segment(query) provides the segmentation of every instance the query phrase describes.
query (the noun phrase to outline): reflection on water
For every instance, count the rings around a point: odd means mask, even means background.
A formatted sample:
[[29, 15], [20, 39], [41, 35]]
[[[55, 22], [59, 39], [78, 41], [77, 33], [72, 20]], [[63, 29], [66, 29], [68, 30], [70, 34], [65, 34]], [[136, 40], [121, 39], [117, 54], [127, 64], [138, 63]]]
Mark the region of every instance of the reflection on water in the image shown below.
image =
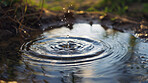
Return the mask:
[[148, 47], [148, 43], [143, 43], [129, 34], [120, 32], [110, 29], [105, 30], [98, 24], [94, 24], [91, 26], [88, 24], [82, 23], [80, 24], [74, 24], [72, 30], [65, 27], [58, 28], [48, 31], [47, 31], [42, 34], [37, 38], [24, 44], [21, 49], [22, 52], [21, 57], [22, 55], [21, 66], [17, 67], [16, 75], [16, 79], [20, 82], [24, 82], [51, 83], [120, 83], [124, 83], [142, 81], [147, 81], [148, 57], [148, 53], [147, 51]]
[[[51, 79], [55, 79], [62, 78], [63, 82], [66, 82], [71, 83], [72, 79], [77, 80], [76, 78], [77, 76], [78, 80], [83, 82], [94, 79], [101, 78], [110, 78], [110, 79], [118, 76], [122, 74], [122, 73], [123, 72], [119, 70], [125, 65], [122, 65], [125, 61], [129, 59], [131, 55], [128, 52], [128, 40], [130, 36], [129, 34], [121, 33], [117, 32], [115, 34], [113, 30], [109, 30], [105, 31], [99, 24], [95, 24], [91, 26], [88, 24], [75, 24], [72, 30], [67, 29], [69, 28], [64, 27], [45, 32], [42, 35], [42, 36], [36, 39], [25, 44], [22, 48], [23, 52], [23, 57], [26, 64], [27, 61], [32, 68], [33, 69], [38, 69], [33, 72], [36, 77], [42, 76], [41, 77], [43, 80], [45, 76], [49, 77], [53, 77]], [[54, 82], [54, 80], [49, 81]], [[58, 83], [61, 81], [60, 79]], [[125, 38], [120, 38], [123, 37]]]

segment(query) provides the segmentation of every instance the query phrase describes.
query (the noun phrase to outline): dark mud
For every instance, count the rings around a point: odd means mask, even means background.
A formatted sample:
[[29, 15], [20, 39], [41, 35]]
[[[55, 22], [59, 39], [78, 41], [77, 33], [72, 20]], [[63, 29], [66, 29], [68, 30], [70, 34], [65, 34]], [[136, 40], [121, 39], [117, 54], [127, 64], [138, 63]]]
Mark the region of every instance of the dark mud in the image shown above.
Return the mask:
[[[64, 26], [69, 27], [67, 28], [72, 29], [73, 24], [78, 23], [87, 23], [91, 25], [91, 26], [94, 24], [101, 24], [101, 26], [103, 26], [105, 30], [110, 29], [114, 29], [118, 31], [130, 33], [131, 34], [138, 38], [143, 39], [141, 40], [147, 41], [148, 35], [148, 23], [147, 18], [139, 18], [141, 17], [134, 18], [122, 17], [110, 14], [106, 14], [94, 13], [84, 13], [78, 14], [70, 12], [71, 13], [64, 13], [57, 15], [51, 15], [42, 17], [38, 22], [31, 27], [27, 28], [22, 28], [24, 29], [22, 30], [27, 32], [27, 36], [23, 31], [23, 34], [19, 35], [21, 34], [17, 34], [17, 28], [9, 28], [11, 24], [11, 22], [8, 22], [8, 25], [6, 21], [7, 28], [1, 28], [0, 31], [0, 80], [18, 80], [12, 77], [15, 77], [15, 74], [16, 66], [20, 65], [19, 60], [21, 59], [20, 52], [20, 48], [23, 43], [33, 39], [34, 38], [38, 37], [37, 36], [45, 31], [54, 29], [59, 27]], [[10, 21], [10, 19], [4, 19], [4, 21], [8, 20]], [[119, 17], [115, 19], [111, 19], [114, 18], [117, 17]], [[18, 27], [19, 25], [18, 23], [18, 25], [16, 24]], [[37, 20], [37, 19], [38, 18], [34, 19]], [[28, 21], [31, 22], [33, 21]], [[26, 24], [29, 25], [31, 24]], [[133, 40], [135, 39], [134, 37]], [[26, 21], [27, 23], [27, 20]], [[13, 26], [13, 23], [12, 24]], [[23, 38], [22, 36], [23, 35]], [[10, 78], [12, 79], [9, 79]]]
[[124, 32], [128, 32], [134, 35], [135, 34], [140, 34], [142, 35], [137, 37], [145, 39], [147, 38], [146, 33], [147, 35], [148, 23], [148, 19], [147, 21], [148, 17], [146, 15], [142, 15], [141, 13], [141, 15], [136, 17], [137, 16], [130, 17], [126, 16], [122, 16], [111, 14], [110, 13], [106, 14], [101, 12], [98, 13], [94, 12], [88, 13], [82, 12], [84, 13], [69, 12], [71, 13], [66, 13], [57, 15], [55, 16], [53, 15], [48, 17], [44, 17], [41, 24], [43, 25], [43, 30], [47, 28], [47, 27], [52, 28], [56, 27], [63, 26], [63, 25], [68, 27], [71, 28], [72, 24], [77, 23], [89, 23], [90, 25], [99, 23], [100, 24], [107, 29], [108, 28], [112, 28], [119, 31]]

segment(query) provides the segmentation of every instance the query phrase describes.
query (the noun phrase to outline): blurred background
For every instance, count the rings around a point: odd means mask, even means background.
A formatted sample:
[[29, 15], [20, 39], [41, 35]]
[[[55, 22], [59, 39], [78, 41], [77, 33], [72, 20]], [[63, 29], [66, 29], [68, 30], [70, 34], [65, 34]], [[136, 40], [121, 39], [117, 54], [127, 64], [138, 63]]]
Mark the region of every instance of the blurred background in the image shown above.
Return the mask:
[[102, 11], [106, 12], [110, 12], [118, 14], [133, 13], [133, 14], [137, 13], [141, 13], [146, 14], [148, 13], [148, 0], [0, 0], [0, 2], [8, 6], [8, 5], [12, 4], [16, 3], [14, 4], [19, 3], [23, 1], [23, 3], [26, 2], [30, 4], [31, 5], [35, 5], [39, 7], [43, 7], [42, 6], [47, 9], [53, 11], [63, 11], [63, 9], [69, 9], [77, 11], [82, 11], [95, 12]]
[[43, 3], [43, 7], [52, 11], [63, 11], [63, 8], [69, 9], [77, 11], [83, 11], [94, 12], [101, 11], [114, 13], [118, 14], [133, 13], [133, 14], [138, 13], [144, 13], [144, 14], [148, 13], [148, 0], [28, 0], [28, 3], [32, 5], [42, 6]]

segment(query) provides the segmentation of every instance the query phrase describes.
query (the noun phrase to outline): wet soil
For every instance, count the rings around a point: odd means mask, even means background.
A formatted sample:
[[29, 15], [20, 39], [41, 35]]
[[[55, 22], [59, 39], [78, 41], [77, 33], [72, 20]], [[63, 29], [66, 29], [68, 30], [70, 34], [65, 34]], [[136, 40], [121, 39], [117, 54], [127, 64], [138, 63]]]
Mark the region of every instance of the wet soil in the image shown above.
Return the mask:
[[[15, 66], [19, 65], [19, 60], [20, 56], [18, 56], [20, 52], [19, 51], [20, 46], [24, 43], [23, 42], [30, 40], [40, 34], [44, 31], [63, 26], [65, 26], [71, 29], [72, 29], [72, 25], [75, 23], [89, 23], [90, 25], [95, 24], [101, 24], [105, 29], [112, 28], [119, 31], [124, 32], [129, 32], [129, 33], [134, 35], [139, 38], [146, 40], [147, 40], [148, 36], [148, 21], [146, 16], [144, 17], [139, 17], [133, 18], [135, 17], [120, 16], [112, 14], [105, 14], [101, 12], [98, 13], [94, 12], [89, 13], [85, 12], [81, 13], [71, 12], [67, 12], [65, 13], [61, 12], [57, 14], [53, 12], [48, 13], [49, 15], [46, 14], [46, 10], [45, 13], [43, 13], [42, 17], [39, 19], [38, 18], [40, 14], [35, 15], [35, 17], [26, 17], [23, 22], [22, 24], [28, 27], [23, 27], [21, 31], [20, 32], [18, 27], [20, 27], [21, 23], [17, 22], [12, 22], [14, 21], [10, 18], [6, 16], [7, 17], [3, 16], [6, 14], [4, 12], [0, 12], [0, 24], [4, 24], [0, 26], [0, 66], [0, 71], [2, 80], [12, 80], [10, 79], [5, 79], [13, 75], [15, 70]], [[35, 20], [38, 20], [38, 21], [34, 23]], [[11, 14], [11, 12], [7, 13], [10, 14]], [[33, 25], [31, 24], [33, 21]], [[9, 61], [4, 61], [7, 60]]]
[[[40, 10], [36, 10], [35, 7], [34, 7], [27, 5], [27, 10], [25, 13], [24, 10], [25, 6], [20, 7], [20, 5], [16, 5], [16, 9], [13, 7], [6, 7], [2, 4], [0, 4], [1, 5], [0, 10], [0, 39], [1, 41], [6, 40], [7, 40], [12, 37], [19, 35], [23, 37], [25, 39], [30, 37], [30, 33], [32, 32], [36, 32], [36, 30], [39, 30], [44, 31], [48, 26], [48, 29], [51, 29], [55, 27], [63, 26], [63, 25], [68, 27], [71, 28], [74, 23], [90, 23], [91, 25], [97, 23], [101, 24], [104, 27], [108, 28], [112, 28], [123, 32], [124, 31], [129, 32], [127, 31], [131, 31], [132, 34], [141, 33], [141, 35], [137, 37], [143, 38], [147, 38], [148, 37], [144, 34], [147, 34], [148, 22], [148, 15], [144, 14], [133, 15], [133, 16], [128, 17], [126, 13], [126, 16], [121, 16], [110, 13], [98, 12], [92, 12], [76, 11], [72, 11], [68, 10], [63, 12], [52, 12], [45, 9]], [[5, 10], [7, 11], [4, 11]]]
[[68, 12], [70, 13], [65, 13], [58, 16], [59, 15], [53, 16], [53, 15], [48, 17], [44, 17], [42, 20], [42, 26], [43, 24], [42, 29], [45, 30], [48, 26], [49, 28], [47, 29], [51, 29], [55, 27], [62, 26], [64, 25], [65, 26], [69, 27], [71, 29], [73, 24], [76, 23], [89, 23], [90, 25], [98, 23], [102, 25], [103, 27], [107, 29], [110, 28], [123, 32], [128, 32], [133, 35], [134, 35], [139, 38], [146, 40], [147, 40], [148, 36], [147, 37], [148, 31], [148, 17], [142, 14], [141, 15], [136, 17], [134, 15], [133, 17], [123, 16], [115, 15], [110, 13], [106, 14], [102, 12], [88, 12], [90, 13], [86, 12], [80, 13], [72, 12]]

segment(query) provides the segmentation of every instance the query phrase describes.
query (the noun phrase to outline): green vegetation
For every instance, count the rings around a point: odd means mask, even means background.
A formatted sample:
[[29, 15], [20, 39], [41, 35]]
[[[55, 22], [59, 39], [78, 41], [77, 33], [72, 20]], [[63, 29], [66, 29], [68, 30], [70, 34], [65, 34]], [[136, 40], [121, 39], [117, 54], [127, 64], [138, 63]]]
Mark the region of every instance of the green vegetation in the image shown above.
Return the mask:
[[[118, 14], [122, 14], [126, 13], [133, 3], [136, 3], [141, 4], [146, 3], [146, 0], [102, 0], [102, 2], [97, 4], [99, 5], [95, 7], [97, 8], [102, 7], [104, 7], [104, 11], [107, 12], [113, 12]], [[144, 10], [147, 8], [143, 8]], [[147, 3], [146, 6], [148, 5]]]
[[58, 6], [50, 8], [50, 10], [54, 11], [58, 11], [62, 10], [62, 7], [61, 6]]
[[96, 11], [98, 10], [93, 7], [91, 7], [86, 10], [88, 11]]
[[[44, 7], [44, 8], [51, 10], [51, 11], [63, 11], [63, 8], [67, 9], [76, 10], [77, 11], [78, 10], [79, 11], [79, 10], [82, 10], [82, 11], [88, 11], [88, 12], [95, 11], [96, 13], [97, 11], [112, 12], [112, 13], [120, 14], [120, 15], [128, 12], [127, 11], [131, 11], [131, 10], [135, 12], [136, 11], [136, 12], [148, 13], [148, 10], [147, 9], [148, 9], [148, 1], [147, 0], [0, 0], [1, 3], [4, 4], [5, 6], [11, 6], [13, 4], [17, 2], [24, 1], [24, 2], [28, 2], [28, 4], [30, 4], [30, 5], [35, 5], [38, 6], [40, 8]], [[133, 5], [134, 3], [137, 3], [138, 4], [138, 7], [137, 6], [133, 6], [131, 7], [131, 5]], [[141, 9], [140, 8], [138, 9], [138, 7], [141, 7]], [[136, 10], [136, 7], [138, 10]], [[140, 4], [141, 6], [139, 6]], [[135, 9], [134, 11], [133, 9]], [[135, 7], [135, 8], [132, 8]]]
[[[139, 12], [146, 13], [148, 12], [147, 8], [148, 10], [148, 1], [146, 0], [45, 0], [44, 5], [42, 2], [42, 0], [28, 0], [28, 2], [29, 4], [34, 5], [41, 6], [41, 4], [43, 4], [43, 7], [52, 11], [63, 11], [63, 8], [68, 9], [81, 11], [79, 10], [85, 11], [89, 11], [87, 12], [96, 11], [94, 12], [100, 11], [109, 12], [119, 14], [121, 15], [122, 14], [128, 13], [127, 12], [132, 10], [132, 12], [134, 11]], [[141, 9], [136, 6], [137, 5], [133, 6], [132, 5], [136, 3], [137, 3], [139, 7], [140, 4]], [[135, 9], [137, 8], [138, 10]], [[134, 9], [136, 10], [133, 10]]]
[[[100, 1], [98, 0], [45, 0], [43, 7], [52, 11], [63, 11], [63, 8], [67, 9], [78, 10], [83, 10], [94, 11], [98, 11], [96, 9], [91, 6], [94, 5], [98, 5], [96, 4]], [[28, 4], [40, 6], [40, 2], [42, 1], [39, 0], [29, 0], [28, 2], [30, 3]]]

